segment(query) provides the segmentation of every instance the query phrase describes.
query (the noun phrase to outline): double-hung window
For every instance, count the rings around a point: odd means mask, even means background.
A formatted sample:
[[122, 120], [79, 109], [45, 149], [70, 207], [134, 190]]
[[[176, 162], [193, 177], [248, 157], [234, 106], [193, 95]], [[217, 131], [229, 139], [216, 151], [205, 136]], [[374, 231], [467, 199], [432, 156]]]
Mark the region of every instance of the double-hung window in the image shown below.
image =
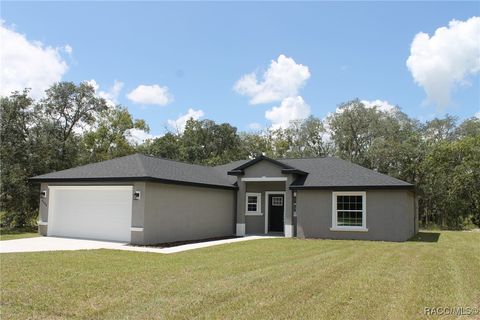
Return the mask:
[[366, 192], [333, 192], [332, 197], [332, 226], [331, 230], [336, 231], [368, 231], [366, 224]]
[[246, 193], [246, 215], [261, 215], [261, 193]]

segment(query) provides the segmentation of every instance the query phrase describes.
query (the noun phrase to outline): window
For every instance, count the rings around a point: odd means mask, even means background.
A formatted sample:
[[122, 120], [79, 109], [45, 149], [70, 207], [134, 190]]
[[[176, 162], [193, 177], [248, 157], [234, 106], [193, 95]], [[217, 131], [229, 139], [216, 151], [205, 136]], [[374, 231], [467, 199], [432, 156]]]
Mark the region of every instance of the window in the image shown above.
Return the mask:
[[283, 197], [276, 196], [272, 196], [272, 206], [283, 206]]
[[261, 193], [246, 193], [246, 215], [261, 215]]
[[331, 230], [336, 231], [367, 231], [366, 224], [366, 192], [333, 192], [332, 201], [332, 226]]

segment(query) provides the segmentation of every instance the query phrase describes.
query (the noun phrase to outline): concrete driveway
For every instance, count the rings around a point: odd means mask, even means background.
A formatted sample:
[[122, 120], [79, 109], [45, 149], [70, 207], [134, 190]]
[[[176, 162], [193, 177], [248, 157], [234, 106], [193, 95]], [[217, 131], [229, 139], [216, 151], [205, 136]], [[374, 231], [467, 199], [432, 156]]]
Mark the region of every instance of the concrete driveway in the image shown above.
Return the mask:
[[0, 241], [0, 253], [29, 252], [55, 251], [68, 250], [100, 249], [118, 249], [118, 248], [126, 245], [126, 243], [111, 242], [90, 240], [53, 237], [35, 237], [33, 238], [29, 238]]
[[187, 244], [174, 247], [164, 248], [160, 248], [136, 246], [130, 246], [126, 243], [102, 241], [79, 239], [52, 237], [40, 237], [0, 241], [0, 253], [40, 252], [49, 251], [81, 250], [98, 249], [107, 249], [159, 253], [168, 254], [218, 245], [244, 241], [270, 238], [274, 237], [256, 236], [245, 236], [247, 237], [219, 240]]

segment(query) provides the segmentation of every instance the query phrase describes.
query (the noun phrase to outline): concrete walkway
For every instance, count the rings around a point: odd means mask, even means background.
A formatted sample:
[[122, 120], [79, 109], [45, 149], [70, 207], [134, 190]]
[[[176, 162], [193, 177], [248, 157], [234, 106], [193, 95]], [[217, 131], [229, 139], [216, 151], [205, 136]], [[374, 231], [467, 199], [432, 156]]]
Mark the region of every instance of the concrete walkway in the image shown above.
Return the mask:
[[126, 243], [90, 240], [53, 237], [40, 237], [0, 241], [0, 253], [38, 252], [53, 251], [89, 250], [96, 249], [106, 249], [158, 253], [169, 254], [202, 248], [219, 245], [237, 242], [270, 238], [275, 238], [271, 236], [245, 236], [247, 237], [219, 240], [187, 244], [168, 248], [159, 248], [136, 246], [131, 246]]

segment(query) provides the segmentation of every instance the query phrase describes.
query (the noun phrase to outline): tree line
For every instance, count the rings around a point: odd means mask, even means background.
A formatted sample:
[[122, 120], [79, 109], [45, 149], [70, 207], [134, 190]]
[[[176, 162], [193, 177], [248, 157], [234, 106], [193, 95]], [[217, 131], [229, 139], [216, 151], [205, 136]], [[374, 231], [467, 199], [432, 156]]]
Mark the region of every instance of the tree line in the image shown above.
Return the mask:
[[43, 99], [36, 101], [30, 98], [28, 89], [0, 98], [0, 171], [1, 175], [0, 198], [1, 227], [6, 228], [34, 226], [38, 215], [38, 187], [28, 182], [28, 177], [114, 158], [138, 152], [154, 156], [206, 165], [218, 165], [237, 160], [252, 158], [262, 154], [274, 158], [287, 158], [335, 156], [415, 184], [419, 202], [420, 221], [422, 225], [454, 229], [460, 229], [473, 225], [480, 226], [480, 119], [472, 118], [459, 122], [455, 117], [447, 116], [423, 122], [410, 118], [397, 107], [387, 110], [383, 108], [366, 106], [358, 99], [343, 103], [325, 119], [313, 117], [291, 122], [288, 128], [267, 129], [256, 132], [240, 132], [228, 123], [217, 123], [211, 120], [188, 120], [184, 132], [169, 132], [160, 137], [137, 143], [131, 139], [131, 129], [139, 129], [149, 132], [149, 127], [144, 120], [134, 118], [122, 105], [112, 106], [96, 95], [93, 87], [86, 83], [60, 82], [47, 90]]

